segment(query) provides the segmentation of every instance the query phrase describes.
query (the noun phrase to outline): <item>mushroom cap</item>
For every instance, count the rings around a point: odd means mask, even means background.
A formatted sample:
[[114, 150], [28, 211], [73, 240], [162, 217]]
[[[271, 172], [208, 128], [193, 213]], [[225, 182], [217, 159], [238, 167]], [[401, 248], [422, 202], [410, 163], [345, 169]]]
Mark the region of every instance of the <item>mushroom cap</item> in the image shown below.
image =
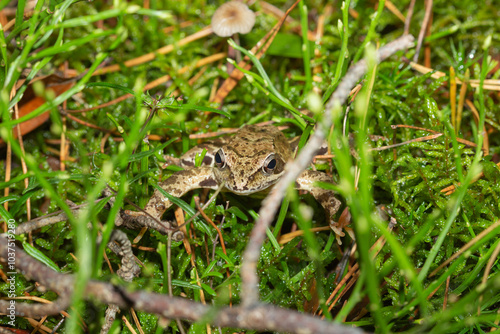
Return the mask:
[[222, 37], [227, 37], [237, 33], [246, 34], [251, 30], [255, 23], [255, 13], [249, 9], [247, 5], [238, 1], [230, 1], [220, 6], [215, 12], [211, 21], [212, 28], [215, 34]]

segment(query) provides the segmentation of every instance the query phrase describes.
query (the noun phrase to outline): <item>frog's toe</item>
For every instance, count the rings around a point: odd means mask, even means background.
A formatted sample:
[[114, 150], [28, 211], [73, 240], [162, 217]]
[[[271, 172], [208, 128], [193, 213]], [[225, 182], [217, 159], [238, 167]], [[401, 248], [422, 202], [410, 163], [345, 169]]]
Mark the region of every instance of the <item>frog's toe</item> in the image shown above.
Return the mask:
[[345, 236], [345, 233], [343, 232], [341, 227], [336, 226], [337, 223], [332, 221], [330, 225], [330, 228], [335, 232], [336, 236], [337, 243], [340, 245], [342, 245], [342, 242], [340, 238]]
[[352, 228], [348, 227], [344, 227], [344, 229], [348, 234], [351, 238], [352, 240], [356, 240], [354, 232]]
[[335, 232], [338, 237], [344, 237], [345, 235], [345, 234], [342, 230], [342, 228], [335, 225], [337, 223], [333, 222], [331, 223], [333, 224], [330, 224], [331, 229]]
[[120, 211], [115, 217], [115, 226], [122, 226], [124, 224], [124, 220], [122, 216], [122, 211], [124, 210], [120, 210]]

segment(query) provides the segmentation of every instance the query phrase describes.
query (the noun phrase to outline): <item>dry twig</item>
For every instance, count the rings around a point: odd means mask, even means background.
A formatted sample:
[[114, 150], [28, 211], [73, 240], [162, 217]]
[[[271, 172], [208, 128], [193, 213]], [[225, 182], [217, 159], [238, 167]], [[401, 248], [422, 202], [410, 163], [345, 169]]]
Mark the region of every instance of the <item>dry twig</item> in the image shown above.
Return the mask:
[[[100, 281], [91, 280], [87, 283], [84, 296], [103, 303], [115, 304], [124, 309], [132, 307], [136, 310], [152, 313], [169, 318], [180, 318], [192, 321], [206, 321], [216, 326], [251, 329], [262, 331], [266, 330], [295, 333], [317, 333], [360, 334], [362, 330], [324, 321], [309, 315], [268, 305], [257, 305], [253, 307], [227, 307], [216, 309], [190, 300], [142, 291], [131, 292], [124, 288]], [[36, 280], [50, 289], [61, 292], [60, 298], [66, 297], [70, 299], [72, 289], [75, 283], [75, 276], [58, 273], [32, 258], [16, 246], [15, 249], [17, 270], [21, 271], [27, 278]], [[40, 309], [38, 305], [17, 303], [16, 308], [17, 315], [25, 314], [34, 316], [56, 314], [69, 305], [70, 303], [58, 304], [43, 305], [46, 309]], [[0, 235], [0, 262], [7, 263], [8, 240]], [[10, 304], [6, 301], [0, 300], [0, 312], [5, 313]]]
[[413, 62], [417, 63], [418, 61], [419, 55], [427, 29], [428, 24], [429, 26], [430, 19], [432, 14], [433, 0], [427, 0], [426, 3], [425, 15], [422, 24], [419, 34], [415, 54], [413, 60]]
[[[242, 302], [246, 307], [257, 304], [259, 300], [258, 281], [258, 277], [256, 273], [257, 263], [260, 256], [260, 251], [266, 235], [266, 230], [273, 219], [281, 203], [285, 193], [291, 183], [295, 181], [300, 174], [310, 163], [316, 151], [322, 144], [329, 128], [332, 123], [332, 114], [334, 110], [345, 102], [351, 90], [365, 73], [367, 69], [366, 61], [362, 60], [350, 68], [325, 107], [325, 115], [322, 122], [295, 160], [293, 162], [286, 165], [286, 171], [280, 180], [273, 188], [270, 193], [263, 202], [259, 213], [259, 217], [253, 229], [247, 246], [244, 253], [241, 271], [242, 285]], [[379, 49], [376, 55], [378, 61], [382, 61], [398, 51], [407, 49], [413, 46], [414, 37], [410, 35], [405, 35]]]
[[[427, 73], [432, 72], [431, 78], [437, 79], [446, 76], [447, 74], [443, 72], [432, 69], [432, 68], [421, 65], [414, 62], [409, 62], [410, 66], [415, 70], [423, 74]], [[483, 88], [486, 90], [491, 90], [500, 91], [500, 80], [496, 79], [486, 79], [484, 81]], [[480, 87], [480, 79], [474, 79], [466, 80], [463, 83], [460, 79], [456, 78], [456, 84], [468, 84], [472, 87]]]
[[412, 19], [415, 4], [416, 0], [411, 0], [405, 20], [404, 33], [404, 35], [408, 35], [411, 32], [409, 32], [411, 21], [411, 17]]
[[[159, 54], [162, 55], [172, 52], [176, 47], [180, 47], [190, 43], [201, 38], [205, 37], [209, 35], [213, 32], [211, 27], [209, 26], [185, 38], [178, 41], [174, 44], [167, 45], [153, 52], [148, 53], [136, 58], [128, 60], [123, 62], [123, 66], [127, 67], [131, 67], [139, 65], [155, 59]], [[120, 64], [115, 64], [96, 70], [93, 74], [93, 76], [119, 71], [120, 69]]]
[[498, 220], [480, 233], [475, 237], [471, 240], [458, 251], [440, 265], [433, 271], [429, 274], [429, 278], [434, 276], [435, 275], [443, 268], [453, 261], [470, 248], [480, 240], [497, 228], [500, 226], [500, 220]]

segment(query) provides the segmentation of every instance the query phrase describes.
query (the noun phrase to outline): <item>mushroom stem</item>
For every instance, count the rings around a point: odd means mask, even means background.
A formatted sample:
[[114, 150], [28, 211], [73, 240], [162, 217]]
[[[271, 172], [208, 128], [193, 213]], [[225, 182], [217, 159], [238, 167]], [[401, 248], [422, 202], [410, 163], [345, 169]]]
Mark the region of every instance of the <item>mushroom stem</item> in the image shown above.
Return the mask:
[[[237, 49], [236, 51], [229, 43], [228, 45], [228, 49], [227, 54], [228, 58], [235, 60], [236, 58]], [[226, 66], [227, 70], [227, 73], [230, 75], [234, 69], [235, 67], [232, 63], [228, 62]]]
[[[251, 30], [255, 23], [255, 13], [249, 9], [247, 5], [239, 1], [230, 1], [225, 3], [217, 9], [212, 17], [211, 24], [214, 33], [219, 36], [224, 37], [233, 36], [235, 43], [239, 46], [239, 38], [238, 33], [246, 34]], [[239, 63], [241, 60], [241, 53], [229, 45], [228, 52], [228, 57], [229, 57]], [[227, 71], [229, 74], [234, 70], [234, 66], [231, 64], [227, 64]]]
[[[241, 60], [241, 52], [239, 50], [235, 50], [235, 57], [237, 57], [232, 59], [235, 59], [238, 64]], [[235, 40], [236, 45], [240, 46], [239, 34], [237, 33], [236, 32], [233, 36], [234, 42]], [[230, 45], [229, 48], [234, 50]], [[229, 50], [228, 51], [229, 53]]]
[[[235, 60], [238, 64], [241, 60], [241, 52], [238, 50], [234, 49], [231, 45], [232, 44], [228, 44], [228, 58]], [[227, 74], [231, 74], [235, 67], [232, 63], [228, 63], [227, 66]], [[240, 34], [236, 33], [232, 36], [234, 41], [239, 47], [240, 43], [239, 38], [239, 35]]]

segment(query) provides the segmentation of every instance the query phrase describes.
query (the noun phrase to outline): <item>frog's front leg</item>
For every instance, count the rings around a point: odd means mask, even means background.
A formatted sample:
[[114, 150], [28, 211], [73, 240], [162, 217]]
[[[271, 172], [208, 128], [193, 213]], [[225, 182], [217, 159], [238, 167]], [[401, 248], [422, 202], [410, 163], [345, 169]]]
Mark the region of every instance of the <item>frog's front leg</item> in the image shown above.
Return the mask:
[[[188, 192], [192, 190], [201, 188], [218, 189], [218, 184], [213, 173], [213, 167], [199, 167], [196, 168], [180, 171], [173, 174], [167, 179], [159, 184], [164, 191], [175, 197], [181, 197]], [[162, 195], [160, 191], [155, 189], [154, 193], [143, 211], [145, 212], [125, 210], [126, 219], [133, 219], [146, 226], [154, 228], [158, 224], [155, 220], [160, 220], [166, 210], [174, 204], [169, 199]]]
[[[340, 207], [341, 203], [337, 198], [337, 194], [332, 190], [324, 189], [314, 185], [315, 182], [323, 182], [332, 183], [332, 180], [329, 176], [322, 172], [306, 170], [296, 179], [296, 185], [297, 189], [307, 191], [313, 195], [318, 202], [323, 206], [330, 218], [330, 225], [332, 229], [336, 234], [337, 243], [342, 244], [340, 238], [346, 234], [342, 230], [342, 226], [339, 226], [338, 222], [333, 221], [332, 217], [336, 214]], [[346, 228], [346, 231], [352, 236], [353, 236], [351, 228]]]

